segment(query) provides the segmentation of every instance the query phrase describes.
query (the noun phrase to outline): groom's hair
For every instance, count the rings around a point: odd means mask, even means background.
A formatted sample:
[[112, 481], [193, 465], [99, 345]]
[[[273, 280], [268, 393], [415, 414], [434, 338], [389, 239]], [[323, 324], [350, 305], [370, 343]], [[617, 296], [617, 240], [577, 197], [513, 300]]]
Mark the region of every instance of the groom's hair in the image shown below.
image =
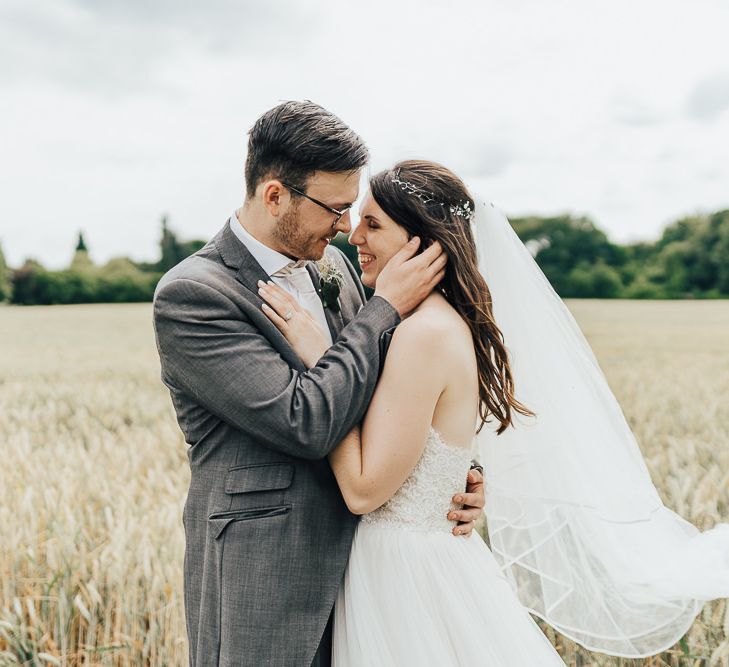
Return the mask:
[[247, 198], [252, 198], [259, 183], [269, 178], [277, 178], [294, 186], [305, 187], [307, 179], [317, 171], [341, 173], [355, 171], [363, 167], [369, 159], [369, 152], [363, 140], [337, 116], [311, 101], [287, 101], [264, 113], [255, 123], [249, 132], [248, 150], [245, 167], [245, 177]]

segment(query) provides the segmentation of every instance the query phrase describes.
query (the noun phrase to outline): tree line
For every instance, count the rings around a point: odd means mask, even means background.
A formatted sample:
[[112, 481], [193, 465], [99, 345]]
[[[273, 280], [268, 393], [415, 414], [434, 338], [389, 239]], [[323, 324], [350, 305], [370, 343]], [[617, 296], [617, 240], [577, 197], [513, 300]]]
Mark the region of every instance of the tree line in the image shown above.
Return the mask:
[[113, 258], [103, 265], [95, 265], [91, 259], [83, 233], [79, 234], [77, 245], [69, 267], [59, 271], [47, 270], [37, 260], [29, 259], [18, 269], [8, 269], [0, 247], [0, 301], [5, 300], [15, 304], [28, 305], [141, 302], [151, 301], [158, 281], [165, 272], [207, 243], [202, 240], [180, 241], [168, 225], [168, 219], [164, 216], [161, 221], [160, 258], [157, 262], [136, 262], [126, 257]]
[[565, 216], [546, 218], [519, 218], [511, 221], [514, 229], [527, 246], [536, 250], [536, 260], [560, 296], [569, 297], [659, 299], [694, 298], [720, 298], [729, 296], [729, 209], [712, 213], [684, 217], [667, 226], [657, 241], [620, 245], [612, 243], [588, 218]]
[[[589, 218], [569, 215], [515, 218], [511, 220], [513, 228], [529, 249], [559, 295], [565, 298], [626, 298], [643, 299], [718, 298], [729, 297], [729, 209], [716, 212], [684, 217], [666, 227], [658, 240], [621, 245], [613, 243]], [[157, 283], [162, 274], [205, 244], [202, 240], [180, 241], [169, 227], [167, 217], [161, 220], [160, 259], [156, 262], [137, 262], [125, 257], [115, 258], [98, 267], [91, 261], [84, 236], [80, 234], [70, 267], [60, 271], [47, 270], [37, 261], [30, 259], [17, 269], [8, 267], [0, 247], [0, 300], [16, 304], [35, 305], [107, 302], [142, 302], [151, 300]], [[334, 242], [347, 255], [359, 271], [355, 249], [341, 233]]]

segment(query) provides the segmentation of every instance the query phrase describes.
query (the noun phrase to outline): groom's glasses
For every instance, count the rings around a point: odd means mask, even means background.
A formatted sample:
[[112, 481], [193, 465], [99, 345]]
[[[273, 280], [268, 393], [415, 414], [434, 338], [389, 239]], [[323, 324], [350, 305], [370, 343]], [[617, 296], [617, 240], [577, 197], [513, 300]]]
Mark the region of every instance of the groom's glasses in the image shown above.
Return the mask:
[[302, 191], [286, 183], [282, 182], [280, 183], [288, 189], [302, 196], [336, 216], [331, 228], [334, 228], [345, 214], [351, 209], [351, 205], [349, 205], [340, 210], [334, 208], [308, 195]]

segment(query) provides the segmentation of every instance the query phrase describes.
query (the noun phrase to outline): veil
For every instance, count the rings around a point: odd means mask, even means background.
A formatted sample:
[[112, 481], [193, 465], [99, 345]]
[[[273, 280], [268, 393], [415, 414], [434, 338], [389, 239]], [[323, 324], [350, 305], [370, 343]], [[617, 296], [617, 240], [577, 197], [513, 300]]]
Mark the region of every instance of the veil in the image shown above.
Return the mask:
[[516, 415], [515, 427], [498, 436], [488, 423], [475, 438], [484, 468], [488, 533], [492, 551], [523, 605], [557, 630], [588, 649], [623, 657], [647, 657], [669, 648], [687, 632], [705, 600], [729, 596], [729, 523], [703, 533], [664, 506], [652, 482], [636, 441], [581, 330], [503, 214], [488, 203], [476, 203], [475, 228], [479, 267], [490, 289], [496, 323], [502, 331], [511, 362], [517, 399], [537, 414], [533, 419]]

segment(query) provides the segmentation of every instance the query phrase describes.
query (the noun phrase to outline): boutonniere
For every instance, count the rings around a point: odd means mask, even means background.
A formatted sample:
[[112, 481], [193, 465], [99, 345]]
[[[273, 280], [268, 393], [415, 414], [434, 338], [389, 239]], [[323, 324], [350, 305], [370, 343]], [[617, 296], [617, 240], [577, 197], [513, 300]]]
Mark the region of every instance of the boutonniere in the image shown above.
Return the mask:
[[320, 283], [318, 293], [324, 307], [329, 308], [337, 313], [340, 311], [339, 296], [344, 280], [344, 276], [341, 269], [333, 259], [325, 255], [322, 259], [317, 262], [320, 274]]

